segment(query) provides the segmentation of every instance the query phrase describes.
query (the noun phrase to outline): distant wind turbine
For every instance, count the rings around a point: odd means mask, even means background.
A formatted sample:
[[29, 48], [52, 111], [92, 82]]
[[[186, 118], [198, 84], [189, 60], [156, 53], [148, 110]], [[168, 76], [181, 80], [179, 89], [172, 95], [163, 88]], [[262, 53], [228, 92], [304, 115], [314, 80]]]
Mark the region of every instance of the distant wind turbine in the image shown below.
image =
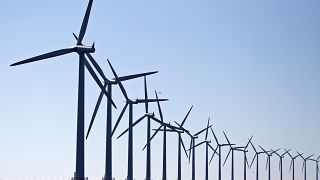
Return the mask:
[[[207, 142], [206, 140], [196, 145], [195, 144], [195, 139], [199, 137], [197, 136], [204, 132], [206, 131], [206, 133], [208, 129], [211, 128], [211, 125], [208, 126], [200, 131], [196, 133], [192, 136], [191, 135], [190, 148], [188, 149], [189, 153], [192, 151], [192, 180], [195, 180], [196, 179], [196, 175], [194, 174], [196, 174], [195, 169], [196, 171], [195, 164], [195, 160], [196, 156], [195, 155], [195, 151], [196, 147], [197, 147], [202, 144]], [[190, 160], [190, 154], [189, 156], [189, 162]]]
[[318, 180], [319, 170], [319, 162], [320, 156], [316, 159], [310, 159], [310, 160], [315, 162], [316, 164], [316, 172], [315, 170], [316, 176], [316, 180]]
[[[163, 119], [162, 109], [161, 108], [160, 103], [161, 102], [157, 101], [158, 108], [161, 122], [160, 125], [161, 126], [157, 129], [154, 130], [156, 130], [155, 132], [150, 139], [150, 141], [152, 140], [159, 131], [163, 131], [163, 163], [162, 176], [162, 180], [167, 180], [167, 150], [166, 152], [167, 142], [166, 136], [167, 138], [167, 131], [170, 132], [177, 132], [181, 133], [184, 131], [178, 131], [178, 128], [175, 127], [170, 125], [170, 124], [164, 122]], [[156, 98], [158, 101], [158, 96], [156, 91], [155, 92]], [[160, 128], [164, 127], [163, 128], [163, 129]], [[146, 144], [145, 148], [147, 146]], [[166, 129], [169, 128], [171, 129]]]
[[291, 171], [292, 168], [292, 180], [295, 180], [295, 159], [300, 156], [303, 155], [298, 153], [296, 156], [291, 155], [288, 151], [288, 154], [291, 158], [291, 162], [289, 171]]
[[281, 149], [278, 149], [274, 151], [270, 150], [272, 151], [267, 151], [262, 147], [259, 145], [259, 146], [264, 152], [267, 156], [266, 169], [267, 171], [268, 169], [268, 180], [271, 180], [271, 156], [276, 152], [280, 150]]
[[[185, 151], [187, 158], [188, 156], [188, 155], [185, 149], [185, 147], [182, 140], [181, 133], [178, 133], [179, 135], [178, 153], [178, 173], [177, 180], [181, 180], [181, 145], [182, 145]], [[191, 111], [193, 107], [192, 105], [191, 107], [180, 125], [178, 122], [174, 121], [178, 126], [178, 127], [182, 129], [184, 133], [188, 134], [191, 138], [192, 137], [191, 133], [187, 130], [183, 128], [183, 126]]]
[[[230, 142], [225, 132], [223, 130], [223, 133], [228, 143], [229, 143], [230, 149], [226, 157], [223, 165], [225, 165], [226, 162], [231, 152], [231, 180], [234, 180], [234, 151], [240, 151], [244, 152], [247, 150], [242, 150], [241, 147], [233, 147]], [[245, 160], [246, 162], [246, 157]]]
[[253, 136], [251, 136], [247, 143], [244, 147], [234, 147], [236, 148], [241, 151], [242, 151], [244, 156], [243, 161], [243, 167], [244, 171], [243, 169], [244, 173], [243, 171], [244, 175], [243, 176], [244, 180], [248, 179], [247, 178], [247, 167], [249, 167], [249, 165], [246, 154], [247, 154], [248, 150], [247, 149], [249, 145], [249, 142], [252, 140]]
[[[303, 160], [302, 172], [304, 172], [304, 180], [307, 180], [307, 161], [310, 160], [311, 157], [315, 155], [314, 154], [309, 156], [305, 158], [302, 156], [302, 153], [300, 156]], [[299, 152], [296, 153], [301, 154]]]
[[[283, 180], [283, 161], [284, 155], [286, 155], [291, 149], [287, 150], [285, 150], [285, 152], [281, 154], [277, 153], [279, 152], [274, 152], [279, 158], [279, 166], [280, 176], [280, 180]], [[272, 148], [271, 151], [273, 151]]]
[[206, 146], [205, 163], [205, 180], [208, 180], [209, 178], [209, 162], [208, 160], [209, 156], [208, 158], [209, 149], [211, 149], [215, 155], [216, 151], [216, 149], [215, 149], [210, 145], [211, 141], [207, 140], [208, 136], [208, 131], [211, 126], [210, 123], [210, 117], [209, 117], [206, 130], [205, 140], [192, 147], [192, 150], [194, 150], [194, 148], [203, 144], [207, 145]]
[[[222, 164], [221, 159], [222, 157], [221, 148], [225, 146], [235, 145], [236, 144], [232, 144], [228, 143], [224, 144], [219, 143], [219, 142], [212, 128], [210, 128], [215, 140], [217, 144], [218, 151], [220, 151], [216, 154], [219, 156], [218, 173], [218, 180], [221, 180], [222, 178]], [[209, 164], [210, 163], [211, 163], [212, 160], [215, 154], [215, 152], [211, 157]]]
[[251, 145], [255, 152], [255, 155], [250, 165], [250, 169], [252, 165], [255, 159], [256, 159], [256, 180], [259, 180], [259, 155], [263, 153], [265, 153], [265, 151], [257, 151], [251, 140], [249, 141]]

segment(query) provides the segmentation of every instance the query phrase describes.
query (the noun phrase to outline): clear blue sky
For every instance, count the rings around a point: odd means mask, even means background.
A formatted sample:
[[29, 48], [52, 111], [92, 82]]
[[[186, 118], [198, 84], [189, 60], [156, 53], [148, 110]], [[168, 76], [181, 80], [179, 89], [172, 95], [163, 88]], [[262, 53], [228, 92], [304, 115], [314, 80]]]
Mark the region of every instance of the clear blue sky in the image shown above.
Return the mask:
[[[231, 141], [240, 145], [245, 143], [250, 136], [254, 135], [254, 142], [268, 148], [290, 148], [309, 154], [320, 155], [319, 129], [320, 125], [320, 0], [280, 0], [238, 1], [234, 0], [218, 1], [203, 0], [199, 1], [179, 0], [146, 1], [142, 0], [128, 1], [117, 1], [95, 0], [86, 36], [83, 42], [89, 45], [96, 41], [96, 51], [93, 55], [104, 69], [109, 78], [113, 77], [105, 60], [110, 59], [119, 75], [158, 70], [159, 73], [148, 78], [150, 97], [154, 90], [162, 91], [161, 98], [169, 98], [170, 102], [162, 103], [165, 120], [169, 122], [181, 121], [190, 106], [194, 104], [194, 109], [185, 125], [194, 133], [205, 126], [209, 115], [213, 121], [213, 126], [220, 140], [224, 141], [222, 130], [226, 131]], [[12, 68], [10, 64], [22, 59], [75, 44], [72, 34], [79, 32], [87, 1], [63, 0], [48, 1], [32, 0], [26, 1], [12, 0], [2, 2], [0, 8], [0, 50], [0, 80], [1, 84], [0, 103], [0, 177], [16, 176], [31, 177], [37, 176], [72, 177], [75, 166], [76, 105], [77, 101], [78, 59], [74, 54]], [[104, 172], [105, 100], [86, 144], [86, 175], [93, 179], [101, 178]], [[134, 150], [135, 179], [145, 178], [145, 152], [140, 152], [145, 142], [146, 123], [141, 123], [134, 131]], [[127, 136], [114, 141], [114, 176], [123, 180], [126, 176]], [[99, 90], [87, 72], [86, 79], [86, 128], [89, 122]], [[162, 137], [158, 136], [153, 143], [152, 161], [153, 179], [161, 179], [161, 154]], [[168, 142], [168, 179], [176, 179], [176, 136], [170, 134]], [[131, 98], [143, 97], [143, 79], [124, 84]], [[197, 175], [201, 180], [204, 176], [204, 147], [197, 149]], [[187, 159], [183, 158], [183, 177], [189, 179], [191, 175], [191, 166], [187, 164]], [[124, 105], [124, 99], [117, 87], [114, 98], [119, 109]], [[117, 136], [127, 126], [127, 115], [118, 128]], [[273, 157], [273, 175], [278, 176], [277, 159]], [[242, 176], [240, 165], [242, 156], [237, 154], [237, 173]], [[143, 106], [135, 108], [135, 119], [142, 115]], [[210, 177], [216, 178], [216, 164], [211, 165]], [[310, 178], [314, 178], [314, 164], [309, 163]], [[301, 179], [301, 160], [297, 164], [297, 176]], [[224, 176], [229, 177], [229, 163], [224, 168]], [[290, 161], [286, 159], [285, 171], [287, 176]], [[261, 172], [264, 172], [265, 158], [261, 164]], [[189, 139], [184, 137], [185, 143], [189, 145]], [[152, 110], [157, 112], [156, 106], [151, 106]], [[120, 109], [113, 116], [118, 117]], [[253, 177], [253, 169], [249, 174]]]

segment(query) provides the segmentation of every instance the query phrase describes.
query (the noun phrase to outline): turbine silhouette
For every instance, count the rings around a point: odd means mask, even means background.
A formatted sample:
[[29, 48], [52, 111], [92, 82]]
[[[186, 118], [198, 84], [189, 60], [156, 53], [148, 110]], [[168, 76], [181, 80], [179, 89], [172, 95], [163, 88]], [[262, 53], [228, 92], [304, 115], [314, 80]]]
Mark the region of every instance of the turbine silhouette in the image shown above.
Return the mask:
[[[78, 94], [78, 101], [77, 120], [76, 153], [76, 170], [74, 174], [74, 180], [85, 180], [84, 171], [84, 103], [85, 77], [84, 79], [85, 71], [85, 66], [95, 81], [114, 106], [116, 107], [114, 103], [111, 98], [110, 94], [107, 92], [97, 76], [94, 71], [90, 64], [85, 57], [85, 53], [86, 54], [94, 53], [95, 51], [94, 43], [90, 47], [82, 45], [82, 41], [85, 35], [89, 19], [92, 6], [93, 0], [89, 0], [89, 2], [85, 14], [81, 27], [79, 34], [79, 38], [76, 37], [77, 41], [76, 45], [72, 47], [68, 48], [61, 49], [30, 58], [11, 64], [11, 66], [15, 66], [33, 62], [42, 60], [75, 52], [79, 55], [79, 71]], [[95, 61], [90, 55], [89, 57], [90, 61], [101, 75], [101, 69]]]

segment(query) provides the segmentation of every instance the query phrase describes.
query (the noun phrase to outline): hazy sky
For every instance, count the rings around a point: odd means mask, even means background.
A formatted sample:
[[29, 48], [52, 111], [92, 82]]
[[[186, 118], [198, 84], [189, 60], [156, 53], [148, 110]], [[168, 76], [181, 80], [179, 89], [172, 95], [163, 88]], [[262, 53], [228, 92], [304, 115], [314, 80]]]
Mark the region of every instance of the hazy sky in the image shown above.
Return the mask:
[[[211, 116], [213, 127], [220, 141], [225, 142], [222, 131], [227, 133], [231, 141], [243, 146], [250, 136], [254, 134], [254, 143], [269, 148], [291, 148], [306, 153], [320, 155], [319, 129], [320, 121], [320, 0], [250, 0], [238, 1], [234, 0], [218, 1], [207, 0], [193, 1], [188, 0], [162, 1], [128, 0], [118, 1], [95, 0], [86, 35], [83, 42], [89, 46], [96, 41], [96, 51], [93, 55], [109, 77], [114, 78], [106, 62], [107, 58], [111, 61], [119, 75], [123, 75], [158, 70], [158, 74], [148, 77], [149, 95], [154, 97], [154, 90], [161, 91], [160, 97], [171, 100], [162, 104], [165, 121], [170, 122], [182, 120], [190, 106], [195, 106], [184, 126], [195, 133], [206, 125], [207, 118]], [[26, 177], [72, 177], [75, 169], [75, 152], [78, 67], [77, 55], [74, 54], [16, 67], [8, 67], [14, 62], [54, 50], [71, 46], [76, 43], [72, 35], [79, 32], [87, 1], [63, 0], [48, 1], [32, 0], [26, 1], [13, 0], [2, 2], [0, 8], [0, 50], [0, 80], [1, 84], [0, 103], [0, 178], [13, 176]], [[86, 175], [91, 179], [99, 179], [104, 175], [106, 107], [104, 99], [90, 136], [86, 143]], [[134, 175], [136, 179], [145, 179], [145, 151], [140, 151], [146, 142], [146, 121], [134, 128]], [[114, 138], [113, 175], [118, 179], [125, 179], [127, 169], [127, 135], [119, 139]], [[87, 72], [86, 77], [86, 129], [99, 93], [99, 88]], [[162, 169], [162, 137], [160, 133], [152, 144], [152, 179], [160, 179]], [[176, 166], [177, 136], [171, 133], [168, 137], [168, 179], [176, 179]], [[143, 79], [124, 83], [130, 98], [143, 97]], [[197, 177], [204, 179], [204, 145], [197, 150]], [[114, 112], [113, 124], [125, 103], [119, 88], [114, 88], [114, 99], [118, 107]], [[183, 156], [183, 179], [191, 179], [191, 166]], [[242, 177], [242, 154], [236, 154], [237, 177]], [[272, 157], [272, 176], [278, 176], [278, 158]], [[210, 178], [217, 178], [217, 158], [210, 167]], [[119, 135], [126, 127], [128, 120], [126, 115], [121, 122], [115, 134]], [[143, 114], [144, 106], [135, 106], [134, 113], [135, 120]], [[315, 179], [315, 163], [308, 163], [309, 177]], [[266, 179], [265, 170], [265, 156], [261, 161], [261, 179]], [[285, 178], [289, 178], [289, 160], [287, 157], [284, 164]], [[297, 178], [302, 179], [301, 168], [302, 160], [297, 160]], [[230, 177], [229, 161], [223, 169], [223, 176]], [[152, 105], [150, 109], [158, 115], [156, 106]], [[247, 174], [254, 179], [254, 168]], [[189, 138], [184, 136], [185, 144], [189, 144]], [[222, 151], [225, 158], [228, 149]], [[253, 156], [251, 150], [249, 157], [250, 162]], [[159, 124], [152, 124], [155, 129]]]

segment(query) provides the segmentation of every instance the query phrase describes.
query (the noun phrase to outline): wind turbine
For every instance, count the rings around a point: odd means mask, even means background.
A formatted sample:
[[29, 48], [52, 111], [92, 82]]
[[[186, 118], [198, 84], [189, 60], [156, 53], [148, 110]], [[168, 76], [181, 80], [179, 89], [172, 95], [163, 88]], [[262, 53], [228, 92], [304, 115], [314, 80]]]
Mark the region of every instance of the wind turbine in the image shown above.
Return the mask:
[[[167, 101], [169, 99], [140, 99], [132, 100], [126, 97], [126, 104], [123, 108], [121, 112], [113, 130], [112, 134], [114, 134], [114, 133], [126, 110], [128, 105], [129, 105], [129, 116], [128, 127], [122, 134], [117, 137], [117, 139], [119, 138], [127, 132], [128, 132], [128, 165], [127, 180], [133, 180], [133, 127], [144, 118], [148, 116], [150, 116], [152, 119], [154, 115], [149, 114], [145, 114], [142, 118], [138, 119], [134, 124], [133, 121], [133, 105], [149, 102]], [[126, 94], [124, 88], [123, 89], [123, 93]]]
[[[148, 110], [148, 95], [147, 86], [146, 77], [144, 77], [144, 89], [145, 99], [146, 101], [144, 102], [145, 106], [145, 112], [144, 116], [140, 118], [134, 123], [132, 127], [133, 127], [140, 122], [145, 118], [147, 118], [147, 143], [146, 148], [147, 146], [146, 159], [146, 176], [145, 180], [151, 180], [151, 145], [150, 141], [151, 135], [151, 119], [155, 121], [155, 120], [151, 117], [155, 115], [149, 113]], [[119, 122], [119, 120], [118, 120], [114, 129], [115, 130]], [[113, 130], [112, 135], [114, 132]]]
[[316, 172], [315, 170], [316, 174], [316, 180], [318, 180], [319, 170], [319, 162], [320, 156], [316, 159], [310, 159], [310, 160], [315, 162], [316, 164]]
[[[85, 14], [81, 27], [79, 34], [79, 38], [77, 38], [77, 42], [75, 46], [54, 51], [37, 56], [20, 61], [9, 66], [14, 66], [28, 63], [42, 60], [71, 53], [76, 52], [79, 56], [79, 71], [78, 94], [78, 102], [77, 119], [77, 123], [76, 158], [76, 170], [74, 174], [74, 180], [81, 180], [85, 179], [84, 172], [84, 87], [85, 82], [84, 77], [85, 73], [84, 68], [85, 70], [85, 66], [89, 72], [92, 76], [98, 85], [103, 91], [106, 96], [108, 97], [112, 104], [116, 107], [109, 94], [104, 88], [104, 87], [97, 76], [89, 63], [85, 57], [85, 54], [94, 53], [95, 51], [94, 43], [89, 47], [82, 44], [83, 39], [86, 31], [93, 1], [94, 0], [89, 0], [89, 2]], [[91, 62], [95, 67], [100, 74], [100, 69], [98, 65], [93, 58], [89, 58]]]
[[[166, 148], [167, 150], [166, 145], [167, 145], [166, 142], [167, 131], [170, 132], [175, 132], [178, 130], [175, 127], [170, 125], [170, 122], [169, 124], [164, 122], [163, 120], [163, 116], [161, 107], [159, 101], [157, 101], [158, 108], [161, 122], [160, 125], [161, 126], [157, 129], [154, 130], [156, 130], [155, 132], [150, 139], [150, 141], [152, 140], [159, 131], [163, 131], [163, 167], [162, 180], [167, 180], [167, 158], [166, 153], [167, 155]], [[156, 99], [158, 99], [158, 96], [156, 91], [155, 90]], [[179, 133], [182, 133], [184, 131], [179, 131]], [[171, 130], [169, 129], [167, 129], [167, 127], [171, 128]], [[144, 149], [147, 145], [143, 148], [144, 151]], [[163, 128], [163, 129], [160, 128], [164, 127]]]
[[[103, 178], [105, 180], [112, 180], [112, 138], [113, 132], [111, 131], [112, 129], [112, 108], [111, 101], [107, 100], [107, 117], [106, 122], [107, 120], [106, 127], [106, 145], [105, 174]], [[106, 87], [107, 86], [110, 97], [112, 94], [112, 86], [115, 85], [119, 85], [120, 88], [122, 92], [126, 99], [128, 99], [128, 97], [123, 85], [122, 84], [123, 81], [131, 80], [134, 79], [157, 73], [157, 71], [138, 74], [131, 75], [127, 76], [118, 77], [118, 76], [114, 69], [109, 60], [107, 60], [110, 67], [113, 73], [115, 78], [111, 80], [107, 79], [104, 75], [102, 76], [104, 80], [104, 87]], [[100, 106], [103, 96], [103, 91], [101, 91], [96, 104], [90, 124], [87, 132], [86, 139], [87, 139], [89, 135], [94, 121], [98, 110]]]
[[251, 141], [253, 137], [252, 135], [250, 139], [249, 139], [247, 144], [245, 145], [247, 146], [241, 147], [235, 147], [239, 149], [238, 150], [242, 151], [244, 155], [244, 168], [243, 166], [244, 170], [244, 180], [246, 180], [247, 172], [247, 165], [249, 168], [249, 165], [246, 154], [247, 154], [248, 150], [247, 149], [248, 146], [250, 141]]
[[[233, 147], [232, 146], [227, 136], [223, 130], [223, 133], [228, 143], [229, 143], [230, 149], [225, 160], [223, 165], [225, 165], [226, 162], [231, 152], [231, 180], [234, 180], [234, 151], [248, 152], [247, 150], [243, 149], [245, 150], [241, 149], [242, 148], [244, 147]], [[245, 158], [245, 164], [243, 165], [246, 165], [246, 155]], [[245, 147], [243, 148], [247, 148]]]
[[[178, 152], [178, 175], [177, 180], [181, 180], [181, 144], [182, 144], [184, 149], [187, 156], [188, 158], [188, 156], [185, 149], [181, 136], [181, 133], [179, 133], [179, 137]], [[191, 137], [192, 137], [191, 133], [187, 130], [183, 128], [183, 126], [191, 111], [193, 107], [192, 105], [191, 107], [183, 120], [181, 124], [180, 124], [175, 121], [174, 121], [178, 126], [180, 128]]]
[[[216, 154], [219, 156], [219, 164], [218, 168], [219, 166], [218, 173], [218, 180], [221, 180], [222, 177], [221, 174], [222, 167], [220, 166], [222, 165], [221, 160], [221, 148], [225, 146], [236, 145], [234, 144], [229, 144], [231, 143], [224, 144], [220, 144], [212, 128], [210, 127], [212, 133], [217, 144], [217, 148], [216, 149], [218, 148], [219, 153]], [[211, 157], [209, 164], [210, 163], [211, 163], [212, 160], [215, 154], [215, 152]]]
[[280, 180], [283, 180], [283, 161], [284, 155], [288, 153], [291, 149], [287, 150], [286, 149], [284, 153], [280, 155], [279, 153], [274, 151], [271, 149], [271, 151], [273, 151], [279, 158], [279, 166], [280, 176]]
[[205, 175], [205, 180], [208, 180], [209, 178], [208, 165], [209, 167], [208, 156], [208, 149], [210, 148], [213, 152], [215, 154], [217, 153], [215, 149], [213, 149], [213, 147], [209, 144], [212, 142], [207, 140], [208, 135], [208, 131], [209, 125], [210, 117], [209, 117], [207, 125], [206, 136], [205, 136], [206, 152], [206, 158], [205, 156], [206, 160]]
[[[195, 151], [196, 147], [206, 142], [208, 143], [212, 142], [206, 140], [196, 145], [195, 144], [195, 139], [197, 139], [199, 135], [205, 131], [206, 131], [206, 137], [207, 135], [207, 131], [210, 127], [211, 129], [211, 125], [207, 125], [207, 127], [196, 133], [192, 136], [190, 136], [191, 138], [190, 144], [190, 148], [188, 149], [189, 153], [189, 162], [190, 160], [190, 154], [192, 150], [192, 180], [195, 180]], [[214, 152], [215, 150], [211, 147]], [[206, 168], [208, 168], [207, 166]]]
[[[151, 141], [155, 136], [157, 131], [163, 131], [165, 135], [166, 132], [174, 132], [178, 134], [178, 168], [177, 167], [178, 171], [177, 179], [180, 180], [181, 180], [181, 146], [182, 146], [187, 157], [188, 157], [188, 155], [184, 144], [181, 136], [181, 132], [182, 133], [186, 132], [183, 130], [184, 131], [177, 130], [173, 128], [172, 129], [168, 129], [164, 130], [164, 129], [159, 129], [163, 126], [165, 128], [167, 127], [167, 124], [165, 123], [162, 123], [158, 129], [156, 129], [156, 131], [150, 139], [149, 141]], [[158, 106], [161, 120], [163, 122], [163, 118], [161, 108], [160, 110], [160, 105]], [[188, 116], [192, 108], [191, 106], [191, 108], [185, 117], [184, 120], [187, 119]], [[166, 160], [166, 158], [164, 155], [163, 157], [163, 162], [167, 161]], [[166, 147], [163, 148], [163, 149], [165, 153]], [[147, 146], [146, 144], [143, 149], [144, 150]], [[178, 128], [182, 129], [183, 128], [179, 126]], [[166, 139], [166, 137], [164, 137], [164, 142]], [[166, 177], [166, 175], [163, 175], [163, 177]], [[167, 169], [165, 168], [164, 168], [162, 169]], [[164, 162], [163, 165], [165, 164]]]
[[267, 151], [262, 147], [259, 145], [259, 146], [264, 152], [267, 156], [266, 169], [267, 171], [268, 169], [268, 180], [271, 180], [271, 157], [273, 154], [274, 153], [280, 150], [281, 149], [278, 149], [274, 151], [270, 150], [272, 151]]
[[303, 155], [298, 153], [296, 156], [292, 156], [288, 151], [288, 154], [291, 158], [291, 162], [289, 171], [291, 171], [292, 168], [292, 180], [295, 180], [295, 171], [294, 173], [295, 167], [295, 160], [298, 156], [302, 156]]
[[206, 162], [205, 169], [205, 180], [208, 180], [209, 178], [208, 167], [209, 165], [208, 160], [209, 156], [208, 158], [208, 153], [209, 147], [213, 152], [215, 155], [216, 151], [210, 144], [212, 142], [207, 140], [208, 134], [208, 129], [212, 126], [208, 124], [210, 124], [210, 117], [209, 117], [207, 125], [206, 132], [205, 140], [192, 147], [193, 150], [194, 148], [203, 144], [207, 145], [206, 146], [206, 154], [205, 158], [206, 160], [205, 164]]
[[251, 145], [255, 152], [255, 155], [251, 163], [250, 167], [250, 169], [256, 157], [256, 180], [260, 179], [259, 178], [259, 154], [265, 153], [264, 151], [260, 151], [258, 152], [254, 146], [251, 140], [249, 141]]
[[311, 157], [315, 155], [314, 154], [309, 156], [305, 158], [302, 156], [303, 155], [298, 152], [296, 153], [301, 154], [299, 155], [303, 160], [302, 172], [304, 172], [304, 180], [308, 179], [307, 178], [307, 161], [310, 160]]
[[[191, 107], [183, 121], [182, 121], [180, 125], [178, 122], [174, 121], [178, 126], [180, 128], [185, 132], [186, 132], [187, 136], [188, 134], [191, 140], [190, 147], [191, 150], [193, 144], [194, 144], [195, 139], [197, 138], [196, 136], [191, 134], [189, 130], [185, 129], [183, 126], [188, 116], [193, 108], [193, 106], [191, 106]], [[192, 180], [195, 180], [195, 163], [194, 158], [195, 160], [195, 154], [193, 150], [192, 153], [193, 151], [192, 157], [193, 155], [192, 168]], [[190, 149], [189, 153], [188, 158], [189, 156], [189, 162], [190, 164], [191, 151]]]
[[[146, 176], [145, 180], [152, 180], [151, 177], [151, 139], [151, 120], [155, 121], [159, 123], [160, 122], [157, 118], [157, 120], [154, 119], [154, 115], [151, 115], [148, 111], [148, 103], [146, 100], [145, 105], [145, 114], [141, 119], [140, 117], [139, 121], [135, 122], [133, 126], [134, 126], [140, 122], [145, 118], [147, 118], [147, 143], [145, 147], [143, 149], [146, 147], [147, 148], [146, 157]], [[145, 99], [148, 99], [148, 93], [146, 79], [145, 77], [144, 81], [144, 85]], [[158, 109], [160, 106], [158, 102], [158, 104]], [[157, 92], [155, 92], [156, 94], [157, 97]], [[162, 115], [161, 113], [161, 117], [162, 119]], [[172, 127], [171, 129], [173, 130]]]

